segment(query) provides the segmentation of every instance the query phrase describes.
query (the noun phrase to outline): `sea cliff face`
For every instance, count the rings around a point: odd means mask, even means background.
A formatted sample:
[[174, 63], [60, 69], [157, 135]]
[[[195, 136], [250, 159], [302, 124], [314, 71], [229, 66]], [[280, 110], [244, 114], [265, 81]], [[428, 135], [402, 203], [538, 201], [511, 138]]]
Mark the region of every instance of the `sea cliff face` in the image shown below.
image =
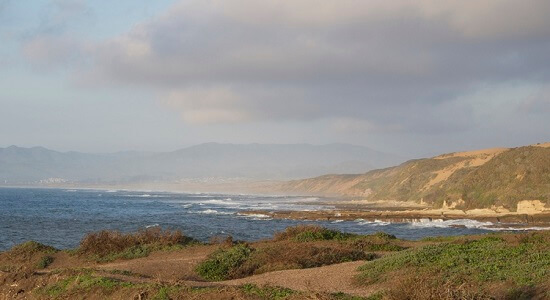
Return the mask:
[[393, 200], [426, 204], [431, 207], [465, 210], [484, 208], [514, 211], [523, 211], [527, 213], [540, 212], [550, 209], [550, 143], [513, 148], [498, 148], [467, 152], [460, 152], [441, 155], [432, 158], [412, 160], [397, 166], [355, 175], [327, 175], [308, 179], [291, 181], [279, 185], [278, 189], [289, 193], [352, 197], [370, 200]]

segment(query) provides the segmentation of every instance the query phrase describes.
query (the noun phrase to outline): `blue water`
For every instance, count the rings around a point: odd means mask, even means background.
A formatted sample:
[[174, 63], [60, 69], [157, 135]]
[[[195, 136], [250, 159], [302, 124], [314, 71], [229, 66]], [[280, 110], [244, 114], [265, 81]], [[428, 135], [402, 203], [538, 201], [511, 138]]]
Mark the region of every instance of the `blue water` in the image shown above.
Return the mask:
[[367, 234], [379, 231], [383, 231], [405, 239], [417, 239], [428, 236], [475, 234], [487, 232], [483, 227], [490, 224], [464, 220], [469, 228], [456, 228], [445, 222], [403, 223], [370, 222], [361, 220], [336, 222], [324, 221], [306, 221], [270, 219], [263, 216], [243, 216], [238, 213], [244, 210], [301, 210], [330, 209], [331, 207], [316, 205], [317, 198], [283, 197], [273, 197], [246, 195], [192, 194], [153, 192], [90, 190], [45, 189], [0, 188], [0, 251], [8, 249], [15, 245], [28, 240], [33, 240], [62, 249], [76, 247], [81, 239], [86, 233], [106, 229], [128, 232], [151, 226], [182, 230], [185, 234], [204, 241], [215, 235], [232, 235], [235, 239], [252, 241], [267, 238], [289, 226], [300, 224], [316, 224], [348, 232]]

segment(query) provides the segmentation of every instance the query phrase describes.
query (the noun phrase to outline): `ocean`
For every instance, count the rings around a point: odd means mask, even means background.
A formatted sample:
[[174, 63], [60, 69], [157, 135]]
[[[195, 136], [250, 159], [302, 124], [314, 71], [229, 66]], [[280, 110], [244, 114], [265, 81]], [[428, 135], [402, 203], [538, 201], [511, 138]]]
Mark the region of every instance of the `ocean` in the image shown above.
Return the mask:
[[146, 191], [71, 189], [5, 188], [0, 188], [0, 252], [30, 239], [61, 249], [75, 248], [86, 233], [102, 230], [118, 230], [124, 232], [129, 232], [153, 226], [160, 226], [165, 229], [179, 229], [187, 235], [206, 242], [213, 236], [231, 235], [236, 240], [252, 241], [269, 238], [276, 232], [297, 224], [316, 224], [346, 232], [366, 234], [382, 231], [395, 235], [399, 238], [415, 240], [430, 236], [477, 234], [489, 232], [491, 223], [468, 220], [441, 221], [436, 220], [411, 223], [391, 223], [380, 221], [369, 222], [364, 220], [346, 221], [308, 221], [272, 219], [264, 215], [243, 215], [239, 213], [248, 210], [310, 210], [329, 209], [333, 207], [316, 204], [317, 198], [274, 196], [175, 193]]

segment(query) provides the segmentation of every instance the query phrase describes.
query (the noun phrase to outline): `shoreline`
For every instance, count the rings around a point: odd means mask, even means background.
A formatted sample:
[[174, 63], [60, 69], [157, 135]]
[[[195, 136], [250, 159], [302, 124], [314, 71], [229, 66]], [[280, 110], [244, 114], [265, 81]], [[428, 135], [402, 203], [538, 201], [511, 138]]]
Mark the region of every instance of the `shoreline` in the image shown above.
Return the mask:
[[352, 221], [360, 219], [373, 222], [378, 221], [394, 223], [407, 223], [420, 222], [423, 220], [434, 221], [439, 220], [443, 221], [458, 220], [472, 220], [482, 222], [490, 222], [495, 224], [495, 228], [499, 228], [498, 224], [520, 229], [535, 226], [545, 229], [550, 230], [550, 213], [528, 214], [515, 214], [511, 213], [505, 214], [454, 214], [444, 210], [426, 210], [422, 211], [402, 210], [378, 210], [374, 211], [333, 209], [334, 210], [300, 211], [276, 211], [256, 210], [244, 211], [240, 214], [247, 215], [264, 215], [271, 218], [276, 219], [307, 220], [342, 221]]

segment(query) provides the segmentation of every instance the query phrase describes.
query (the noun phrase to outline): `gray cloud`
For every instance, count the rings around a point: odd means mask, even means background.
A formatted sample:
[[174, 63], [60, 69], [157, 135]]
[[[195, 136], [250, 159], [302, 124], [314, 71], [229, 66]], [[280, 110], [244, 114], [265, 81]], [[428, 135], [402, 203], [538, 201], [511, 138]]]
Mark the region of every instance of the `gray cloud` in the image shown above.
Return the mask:
[[139, 25], [125, 35], [116, 37], [89, 50], [93, 61], [91, 68], [84, 71], [83, 80], [99, 83], [123, 84], [156, 89], [169, 107], [180, 112], [186, 122], [199, 124], [322, 119], [332, 120], [337, 130], [395, 131], [435, 133], [463, 131], [478, 124], [472, 103], [456, 100], [474, 93], [481, 85], [498, 86], [506, 82], [520, 81], [539, 84], [547, 82], [550, 74], [550, 2], [543, 0], [518, 1], [508, 0], [490, 0], [473, 2], [428, 0], [416, 1], [396, 0], [391, 2], [346, 0], [320, 3], [314, 0], [278, 1], [231, 0], [183, 1], [158, 18]]

